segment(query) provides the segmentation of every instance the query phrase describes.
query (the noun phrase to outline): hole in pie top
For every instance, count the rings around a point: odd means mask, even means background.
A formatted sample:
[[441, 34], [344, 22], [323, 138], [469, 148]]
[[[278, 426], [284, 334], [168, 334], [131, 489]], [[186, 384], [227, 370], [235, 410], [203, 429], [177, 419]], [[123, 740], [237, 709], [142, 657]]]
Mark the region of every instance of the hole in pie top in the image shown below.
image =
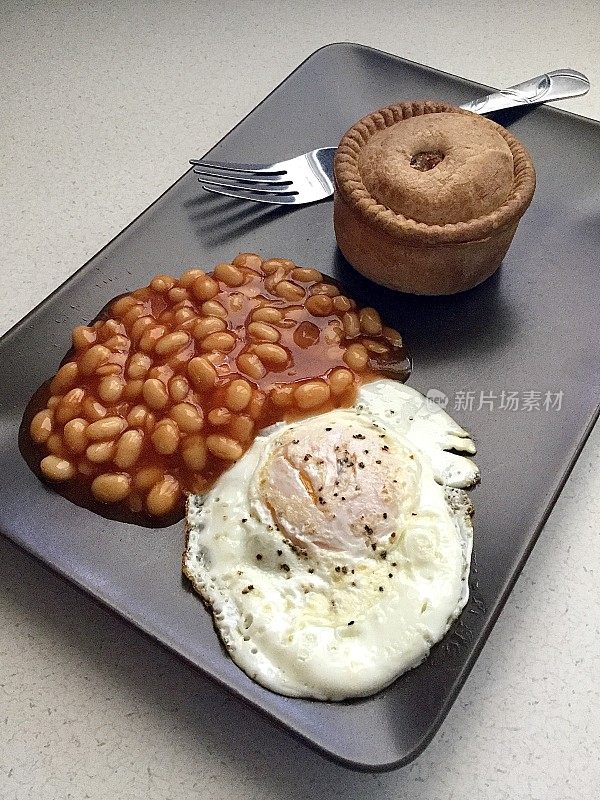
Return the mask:
[[415, 169], [423, 172], [431, 170], [439, 164], [444, 158], [444, 154], [438, 151], [424, 151], [414, 154], [410, 162], [410, 166]]

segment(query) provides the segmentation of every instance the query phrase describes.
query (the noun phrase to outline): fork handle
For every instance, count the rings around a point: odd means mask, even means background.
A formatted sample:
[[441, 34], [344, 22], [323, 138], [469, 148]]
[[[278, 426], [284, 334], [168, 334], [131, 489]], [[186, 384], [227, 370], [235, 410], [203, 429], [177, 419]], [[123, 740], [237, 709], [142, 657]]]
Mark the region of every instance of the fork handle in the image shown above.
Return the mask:
[[529, 105], [584, 95], [589, 91], [590, 83], [585, 75], [573, 69], [565, 68], [548, 72], [511, 87], [506, 88], [464, 104], [461, 108], [480, 114], [484, 114], [513, 107]]

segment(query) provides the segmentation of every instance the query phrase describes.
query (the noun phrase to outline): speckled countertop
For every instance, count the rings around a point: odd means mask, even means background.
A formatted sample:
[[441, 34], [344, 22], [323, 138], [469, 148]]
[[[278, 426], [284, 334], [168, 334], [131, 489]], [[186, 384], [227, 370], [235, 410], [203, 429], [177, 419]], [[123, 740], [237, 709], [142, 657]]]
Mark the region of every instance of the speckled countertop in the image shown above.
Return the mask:
[[[386, 775], [356, 774], [322, 759], [46, 571], [0, 539], [0, 800], [225, 798], [344, 798], [427, 800], [530, 800], [592, 800], [599, 784], [598, 614], [600, 430], [591, 436], [483, 652], [432, 745], [410, 766]], [[561, 106], [600, 120], [599, 6], [591, 0], [572, 4], [496, 2], [347, 2], [180, 1], [146, 2], [4, 2], [0, 5], [0, 273], [1, 277], [0, 332], [9, 328], [134, 217], [184, 170], [188, 156], [203, 153], [313, 50], [331, 41], [355, 40], [492, 85], [507, 85], [561, 65], [586, 71], [594, 86], [589, 95]]]

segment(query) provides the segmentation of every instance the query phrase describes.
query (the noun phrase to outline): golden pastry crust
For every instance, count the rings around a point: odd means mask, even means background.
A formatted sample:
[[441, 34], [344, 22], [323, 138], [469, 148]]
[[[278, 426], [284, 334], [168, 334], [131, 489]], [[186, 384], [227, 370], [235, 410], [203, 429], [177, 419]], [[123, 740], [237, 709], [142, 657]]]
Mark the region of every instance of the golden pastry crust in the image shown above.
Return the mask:
[[[350, 263], [369, 278], [390, 287], [413, 293], [442, 294], [465, 290], [479, 284], [497, 269], [511, 242], [519, 220], [531, 202], [535, 187], [535, 170], [525, 147], [507, 130], [489, 120], [444, 103], [429, 101], [397, 103], [362, 118], [342, 138], [335, 157], [334, 225], [339, 248]], [[423, 172], [410, 165], [411, 158], [422, 153], [444, 156], [433, 168]]]
[[[442, 112], [413, 117], [374, 133], [359, 152], [358, 169], [366, 190], [383, 205], [404, 217], [431, 225], [443, 225], [471, 220], [493, 212], [507, 200], [513, 185], [513, 155], [505, 139], [487, 121], [475, 116]], [[433, 157], [433, 168], [420, 169], [413, 166], [420, 155]]]

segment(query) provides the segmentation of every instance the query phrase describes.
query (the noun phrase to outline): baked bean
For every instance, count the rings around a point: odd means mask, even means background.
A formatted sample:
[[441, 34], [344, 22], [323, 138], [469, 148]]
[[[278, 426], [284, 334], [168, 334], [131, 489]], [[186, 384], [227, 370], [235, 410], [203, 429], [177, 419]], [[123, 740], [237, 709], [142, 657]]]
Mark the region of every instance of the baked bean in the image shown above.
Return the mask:
[[158, 293], [165, 293], [169, 291], [175, 284], [175, 279], [170, 276], [166, 275], [158, 275], [151, 281], [150, 286], [152, 290]]
[[157, 423], [150, 437], [155, 450], [162, 455], [172, 455], [178, 448], [180, 436], [177, 425], [171, 420], [164, 419]]
[[212, 363], [205, 357], [195, 357], [190, 360], [187, 369], [188, 373], [191, 379], [194, 384], [203, 388], [211, 388], [217, 382], [217, 373]]
[[262, 264], [262, 270], [265, 274], [269, 275], [273, 273], [278, 269], [283, 269], [284, 271], [293, 269], [296, 265], [288, 259], [276, 258], [266, 260]]
[[217, 407], [212, 409], [208, 413], [208, 420], [211, 425], [216, 426], [221, 426], [227, 424], [231, 421], [232, 415], [230, 410], [224, 407]]
[[366, 368], [368, 361], [368, 352], [362, 344], [358, 343], [352, 343], [346, 350], [344, 354], [343, 359], [348, 366], [353, 370], [359, 372]]
[[211, 334], [225, 331], [227, 327], [225, 321], [217, 317], [205, 317], [197, 320], [193, 327], [193, 334], [195, 339], [201, 341]]
[[294, 387], [292, 386], [277, 386], [272, 389], [270, 393], [270, 399], [274, 405], [280, 408], [284, 408], [288, 407], [292, 404]]
[[112, 316], [121, 317], [133, 307], [137, 305], [137, 300], [130, 295], [125, 295], [112, 303], [110, 308]]
[[389, 347], [381, 343], [374, 340], [362, 338], [363, 345], [370, 351], [379, 354], [384, 354], [389, 353]]
[[264, 261], [261, 267], [262, 270], [265, 275], [270, 275], [274, 273], [281, 268], [281, 265], [277, 259], [271, 259]]
[[357, 314], [351, 311], [343, 314], [342, 320], [345, 336], [348, 338], [353, 338], [359, 335], [360, 331], [359, 319]]
[[186, 378], [180, 375], [175, 375], [169, 382], [169, 392], [171, 399], [177, 402], [183, 401], [187, 396], [189, 392], [189, 384]]
[[275, 308], [266, 306], [254, 310], [251, 315], [252, 321], [267, 323], [274, 325], [280, 323], [283, 317], [281, 311]]
[[86, 430], [87, 437], [91, 440], [105, 440], [112, 439], [119, 435], [127, 426], [127, 421], [117, 416], [107, 416], [107, 417], [89, 424]]
[[148, 286], [144, 287], [138, 288], [130, 293], [136, 299], [144, 301], [149, 300], [152, 296], [152, 290]]
[[149, 378], [144, 381], [142, 392], [144, 399], [149, 407], [154, 410], [162, 410], [167, 405], [169, 398], [167, 390], [164, 384], [158, 378]]
[[208, 436], [206, 442], [208, 450], [215, 456], [224, 460], [233, 461], [238, 460], [243, 453], [243, 449], [240, 443], [234, 439], [221, 435], [213, 434]]
[[228, 332], [223, 331], [212, 333], [202, 340], [201, 344], [201, 348], [206, 351], [215, 351], [223, 353], [227, 353], [234, 349], [236, 342], [235, 336]]
[[146, 467], [137, 471], [136, 475], [134, 477], [133, 482], [136, 489], [143, 492], [148, 490], [160, 481], [161, 481], [164, 475], [164, 470], [157, 467]]
[[75, 468], [71, 462], [54, 455], [49, 455], [41, 460], [40, 466], [41, 470], [45, 477], [51, 480], [59, 481], [68, 480], [74, 477], [76, 473]]
[[311, 268], [293, 268], [290, 274], [290, 278], [297, 281], [305, 283], [312, 282], [320, 282], [324, 279], [322, 273], [315, 269]]
[[95, 370], [95, 374], [99, 377], [104, 377], [108, 375], [115, 375], [121, 372], [122, 367], [118, 364], [109, 363], [99, 367]]
[[330, 388], [328, 384], [320, 380], [309, 381], [296, 387], [293, 394], [296, 406], [302, 410], [307, 410], [319, 407], [325, 403], [330, 399]]
[[155, 322], [154, 317], [146, 315], [147, 316], [142, 316], [135, 320], [130, 331], [130, 337], [132, 341], [137, 342], [141, 337], [148, 326], [153, 325]]
[[262, 362], [273, 367], [283, 367], [287, 365], [289, 358], [287, 351], [282, 347], [276, 344], [268, 343], [261, 343], [253, 346], [254, 353], [259, 357]]
[[131, 486], [131, 480], [130, 476], [123, 473], [104, 473], [96, 477], [91, 484], [91, 491], [95, 498], [101, 502], [106, 503], [114, 503], [122, 501], [129, 494]]
[[88, 396], [83, 400], [82, 407], [82, 416], [91, 422], [99, 420], [103, 418], [107, 415], [107, 409], [99, 402]]
[[249, 403], [246, 410], [248, 415], [255, 420], [259, 417], [266, 401], [266, 395], [265, 393], [255, 389], [252, 393], [252, 398]]
[[121, 469], [130, 469], [138, 460], [142, 452], [144, 441], [144, 436], [141, 430], [126, 430], [121, 436], [117, 443], [114, 459], [114, 463]]
[[260, 269], [263, 263], [261, 257], [254, 253], [239, 253], [233, 260], [233, 265], [237, 267], [242, 267], [256, 271]]
[[349, 370], [342, 368], [336, 368], [329, 374], [329, 383], [332, 395], [336, 397], [348, 390], [354, 384], [354, 376]]
[[402, 337], [400, 333], [396, 330], [390, 327], [383, 327], [382, 332], [384, 337], [388, 339], [393, 346], [398, 347], [402, 346]]
[[33, 418], [30, 424], [30, 433], [33, 440], [39, 444], [46, 442], [52, 431], [53, 411], [47, 408], [38, 412]]
[[116, 375], [109, 375], [102, 378], [98, 385], [98, 394], [101, 400], [109, 404], [116, 403], [120, 398], [123, 392], [124, 386], [124, 380]]
[[152, 365], [152, 360], [146, 353], [134, 353], [130, 359], [127, 368], [127, 375], [129, 378], [136, 379], [143, 378], [146, 374]]
[[87, 447], [86, 452], [86, 458], [94, 464], [105, 463], [112, 460], [114, 456], [116, 447], [115, 442], [111, 440], [111, 441], [94, 442]]
[[274, 292], [280, 297], [291, 302], [297, 302], [304, 298], [304, 290], [299, 286], [287, 280], [281, 280], [274, 288]]
[[75, 387], [69, 391], [64, 395], [60, 401], [59, 405], [69, 405], [75, 407], [80, 406], [85, 396], [85, 390], [80, 387]]
[[159, 357], [165, 357], [170, 356], [184, 348], [189, 343], [190, 339], [189, 335], [183, 331], [176, 331], [166, 334], [157, 341], [154, 351]]
[[333, 308], [335, 312], [340, 313], [346, 312], [352, 309], [352, 305], [350, 299], [343, 295], [339, 295], [333, 298]]
[[266, 375], [266, 369], [258, 357], [252, 353], [242, 353], [237, 358], [236, 363], [239, 370], [254, 380], [259, 380]]
[[48, 438], [45, 444], [50, 453], [61, 457], [65, 455], [65, 447], [63, 439], [58, 433], [52, 433]]
[[141, 304], [136, 304], [124, 315], [122, 320], [124, 324], [128, 330], [132, 327], [136, 320], [146, 315], [145, 307]]
[[313, 295], [307, 298], [305, 305], [307, 310], [314, 316], [322, 317], [327, 316], [332, 313], [333, 307], [332, 299], [325, 295], [320, 294], [316, 295]]
[[77, 454], [83, 453], [88, 445], [88, 441], [85, 433], [88, 426], [87, 420], [79, 417], [71, 419], [64, 427], [63, 434], [64, 442], [70, 451]]
[[60, 402], [62, 398], [63, 397], [59, 395], [57, 396], [52, 396], [48, 399], [47, 406], [49, 409], [53, 410], [57, 407]]
[[164, 325], [153, 325], [146, 328], [140, 339], [138, 346], [140, 350], [148, 353], [153, 351], [157, 342], [166, 334], [166, 329]]
[[182, 274], [179, 280], [179, 285], [187, 289], [195, 282], [195, 280], [205, 275], [205, 273], [202, 269], [194, 269], [188, 270]]
[[179, 329], [184, 330], [192, 334], [193, 332], [193, 328], [198, 319], [197, 315], [193, 315], [193, 316], [186, 320], [182, 322], [178, 323]]
[[73, 345], [76, 350], [82, 350], [92, 345], [96, 340], [96, 334], [94, 330], [86, 326], [78, 326], [72, 330], [72, 339]]
[[142, 393], [144, 382], [143, 377], [138, 379], [132, 380], [127, 381], [124, 387], [123, 396], [129, 401], [137, 399]]
[[252, 397], [252, 388], [248, 382], [244, 379], [234, 379], [227, 387], [225, 393], [225, 403], [230, 410], [236, 412], [240, 411], [247, 407]]
[[128, 425], [133, 428], [140, 428], [144, 427], [148, 413], [149, 413], [145, 406], [141, 405], [134, 405], [129, 412], [127, 419]]
[[299, 347], [305, 349], [317, 343], [320, 335], [319, 327], [306, 320], [299, 324], [293, 334], [294, 343]]
[[181, 453], [185, 464], [190, 470], [198, 472], [202, 470], [206, 463], [206, 445], [203, 437], [198, 435], [193, 435], [185, 438], [181, 446]]
[[184, 433], [190, 434], [199, 432], [203, 426], [203, 412], [201, 408], [195, 406], [190, 403], [181, 402], [171, 407], [169, 414], [171, 418], [175, 421], [180, 430]]
[[64, 395], [54, 412], [54, 421], [59, 425], [64, 425], [70, 420], [80, 415], [85, 394], [84, 390], [80, 388], [74, 388]]
[[219, 291], [218, 283], [212, 278], [208, 276], [201, 276], [195, 280], [191, 287], [191, 290], [194, 296], [199, 300], [203, 301], [211, 299], [217, 295]]
[[50, 392], [55, 395], [63, 394], [70, 389], [76, 384], [79, 372], [78, 364], [75, 362], [69, 362], [60, 367], [50, 384]]
[[321, 295], [330, 296], [328, 297], [334, 298], [340, 294], [339, 289], [335, 285], [327, 283], [321, 283], [314, 286], [310, 288], [310, 293], [312, 296]]
[[266, 277], [264, 284], [265, 288], [270, 292], [274, 293], [276, 285], [284, 279], [286, 273], [284, 269], [280, 267], [274, 272]]
[[174, 320], [176, 324], [181, 326], [185, 323], [197, 319], [197, 315], [191, 307], [182, 307], [175, 312], [174, 316]]
[[130, 340], [126, 337], [122, 335], [118, 334], [113, 336], [112, 336], [104, 342], [104, 345], [114, 352], [122, 352], [128, 350], [130, 345]]
[[174, 508], [179, 499], [181, 490], [179, 483], [172, 475], [165, 475], [161, 481], [154, 485], [148, 494], [146, 501], [146, 505], [150, 514], [154, 516], [163, 516], [171, 512]]
[[169, 300], [173, 303], [180, 303], [184, 301], [189, 300], [189, 294], [184, 287], [175, 287], [170, 289], [168, 293]]
[[93, 345], [93, 346], [82, 355], [79, 361], [79, 370], [82, 375], [87, 376], [91, 375], [97, 368], [108, 361], [112, 355], [110, 350], [103, 345], [98, 345]]
[[369, 307], [365, 307], [360, 310], [359, 315], [359, 322], [361, 331], [370, 336], [379, 336], [382, 332], [382, 326], [380, 317], [377, 311], [373, 308]]
[[254, 422], [252, 418], [247, 415], [234, 415], [231, 420], [228, 427], [228, 432], [232, 438], [243, 443], [249, 442], [252, 436], [254, 429]]
[[218, 263], [214, 269], [214, 277], [228, 286], [233, 288], [241, 286], [244, 282], [244, 274], [235, 266], [228, 263]]
[[104, 341], [116, 335], [122, 335], [125, 331], [124, 325], [115, 319], [109, 318], [103, 322], [99, 330], [99, 334]]
[[202, 312], [205, 316], [210, 316], [219, 318], [223, 320], [226, 320], [228, 316], [227, 312], [223, 305], [218, 301], [214, 300], [208, 300], [203, 303], [201, 308]]
[[280, 337], [280, 333], [272, 326], [264, 322], [251, 322], [247, 327], [247, 332], [254, 340], [259, 341], [275, 343], [279, 341]]

